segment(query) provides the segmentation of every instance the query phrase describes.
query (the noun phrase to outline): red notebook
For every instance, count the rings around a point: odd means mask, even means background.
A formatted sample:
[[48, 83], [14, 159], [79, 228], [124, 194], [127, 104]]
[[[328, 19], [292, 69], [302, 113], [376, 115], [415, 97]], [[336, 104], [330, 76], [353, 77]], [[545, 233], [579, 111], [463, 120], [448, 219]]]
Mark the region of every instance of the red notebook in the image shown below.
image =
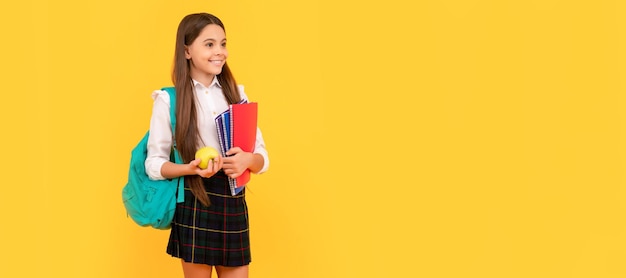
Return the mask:
[[[257, 116], [258, 106], [256, 102], [251, 103], [235, 104], [230, 105], [230, 113], [231, 146], [240, 148], [246, 152], [253, 152], [256, 144], [257, 124]], [[236, 186], [239, 191], [250, 181], [250, 172], [248, 168], [243, 174], [236, 178]]]

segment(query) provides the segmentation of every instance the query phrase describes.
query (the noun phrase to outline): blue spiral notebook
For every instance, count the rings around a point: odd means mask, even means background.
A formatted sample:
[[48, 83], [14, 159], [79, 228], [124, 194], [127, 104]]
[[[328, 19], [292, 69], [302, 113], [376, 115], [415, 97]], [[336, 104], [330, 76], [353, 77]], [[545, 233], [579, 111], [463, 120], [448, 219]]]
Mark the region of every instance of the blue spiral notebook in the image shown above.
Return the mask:
[[[239, 126], [243, 123], [250, 123], [249, 119], [240, 119], [233, 115], [233, 105], [230, 105], [228, 109], [217, 116], [215, 119], [221, 154], [225, 157], [228, 150], [235, 146], [240, 147], [245, 151], [250, 152], [254, 150], [247, 147], [245, 148], [234, 143], [234, 130], [233, 126]], [[236, 195], [242, 191], [249, 180], [250, 174], [248, 169], [246, 172], [236, 179], [228, 178], [231, 192], [231, 195]], [[254, 114], [253, 121], [254, 133], [247, 141], [255, 142], [256, 128], [256, 103], [252, 103], [254, 105], [253, 116]], [[247, 100], [243, 100], [236, 105], [235, 108], [239, 108], [241, 104], [248, 104]], [[250, 130], [244, 133], [250, 134], [253, 130]], [[252, 126], [248, 126], [247, 129], [252, 129]], [[237, 121], [233, 120], [237, 118]], [[249, 134], [244, 136], [250, 136]]]

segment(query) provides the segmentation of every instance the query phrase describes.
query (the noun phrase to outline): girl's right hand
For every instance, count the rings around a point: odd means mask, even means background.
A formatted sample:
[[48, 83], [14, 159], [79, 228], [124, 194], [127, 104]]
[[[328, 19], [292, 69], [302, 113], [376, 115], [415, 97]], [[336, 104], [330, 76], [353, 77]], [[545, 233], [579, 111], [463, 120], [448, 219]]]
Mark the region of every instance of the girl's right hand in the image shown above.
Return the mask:
[[202, 169], [198, 167], [198, 166], [201, 161], [201, 159], [196, 159], [190, 162], [189, 164], [192, 168], [194, 173], [202, 177], [207, 178], [211, 177], [212, 176], [218, 172], [223, 166], [223, 162], [221, 156], [219, 156], [213, 160], [209, 160], [208, 164], [206, 169]]

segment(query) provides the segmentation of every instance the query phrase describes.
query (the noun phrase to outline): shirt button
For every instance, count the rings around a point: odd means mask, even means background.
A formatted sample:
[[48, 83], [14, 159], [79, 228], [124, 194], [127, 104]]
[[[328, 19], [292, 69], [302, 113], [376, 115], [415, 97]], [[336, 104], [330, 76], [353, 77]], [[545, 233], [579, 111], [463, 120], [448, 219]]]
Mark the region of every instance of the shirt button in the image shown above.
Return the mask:
[[205, 94], [209, 94], [209, 91], [207, 90], [205, 90]]

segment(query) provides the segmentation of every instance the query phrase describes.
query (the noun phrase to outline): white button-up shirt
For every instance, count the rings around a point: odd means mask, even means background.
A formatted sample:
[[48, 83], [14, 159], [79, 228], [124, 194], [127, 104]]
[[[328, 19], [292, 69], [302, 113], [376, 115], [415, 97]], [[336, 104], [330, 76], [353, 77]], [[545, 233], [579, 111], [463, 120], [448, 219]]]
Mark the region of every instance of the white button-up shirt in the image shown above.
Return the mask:
[[[148, 147], [147, 158], [145, 162], [146, 172], [151, 179], [158, 180], [166, 179], [161, 175], [161, 168], [164, 163], [169, 161], [173, 138], [170, 120], [170, 99], [168, 93], [162, 90], [156, 90], [151, 94], [154, 101], [152, 114], [150, 124], [150, 133], [148, 141]], [[194, 91], [196, 98], [197, 117], [200, 140], [199, 144], [197, 148], [204, 146], [210, 146], [220, 151], [220, 146], [215, 123], [215, 117], [224, 111], [229, 110], [229, 105], [222, 91], [220, 84], [215, 77], [208, 88], [193, 79]], [[259, 172], [259, 174], [265, 172], [269, 166], [269, 161], [263, 138], [260, 129], [257, 127], [256, 143], [254, 153], [260, 154], [264, 160], [263, 168]], [[238, 86], [242, 99], [247, 99], [247, 95], [244, 93], [243, 86]]]

